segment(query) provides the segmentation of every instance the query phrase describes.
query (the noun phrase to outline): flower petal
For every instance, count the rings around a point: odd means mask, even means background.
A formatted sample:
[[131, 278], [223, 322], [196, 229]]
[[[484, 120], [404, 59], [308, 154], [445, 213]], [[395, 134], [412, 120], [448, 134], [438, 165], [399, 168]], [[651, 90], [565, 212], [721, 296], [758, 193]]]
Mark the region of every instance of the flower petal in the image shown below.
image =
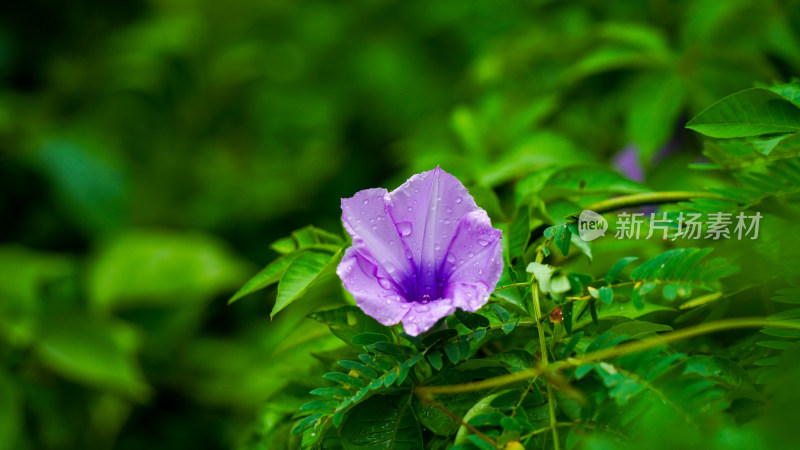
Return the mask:
[[401, 289], [389, 279], [389, 274], [372, 260], [366, 250], [351, 247], [346, 250], [342, 260], [337, 268], [337, 274], [341, 279], [345, 288], [355, 299], [358, 306], [367, 314], [386, 326], [397, 324], [409, 310], [412, 304], [404, 302]]
[[423, 332], [427, 331], [435, 325], [438, 320], [455, 312], [456, 308], [450, 299], [446, 298], [442, 298], [425, 304], [421, 303], [413, 303], [411, 308], [402, 320], [404, 329], [406, 333], [412, 336], [416, 336]]
[[412, 289], [416, 289], [416, 284], [413, 280], [414, 268], [406, 254], [406, 250], [393, 220], [387, 211], [386, 202], [387, 190], [380, 188], [359, 191], [353, 197], [341, 200], [343, 224], [352, 238], [354, 247], [364, 250], [376, 264], [386, 271], [391, 279], [402, 288], [404, 294]]
[[454, 237], [460, 221], [464, 215], [478, 208], [468, 191], [456, 178], [438, 168], [412, 176], [408, 181], [388, 195], [388, 207], [403, 242], [410, 251], [418, 276], [416, 282], [416, 295], [410, 300], [417, 300], [426, 295], [433, 299], [440, 297], [442, 286], [437, 286], [437, 271], [442, 265], [447, 249]]
[[465, 310], [475, 311], [485, 304], [501, 276], [503, 267], [501, 237], [501, 231], [492, 227], [490, 219], [484, 210], [480, 209], [464, 216], [460, 223], [455, 237], [450, 246], [440, 271], [445, 282], [444, 296], [453, 299], [453, 305]]

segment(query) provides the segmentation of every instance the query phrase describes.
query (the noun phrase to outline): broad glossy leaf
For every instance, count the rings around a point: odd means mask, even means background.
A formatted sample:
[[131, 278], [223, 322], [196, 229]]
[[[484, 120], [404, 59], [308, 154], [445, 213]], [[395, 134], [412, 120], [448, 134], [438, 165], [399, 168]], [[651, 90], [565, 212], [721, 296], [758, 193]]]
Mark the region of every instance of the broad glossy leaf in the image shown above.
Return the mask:
[[752, 88], [731, 95], [710, 106], [690, 121], [687, 127], [705, 135], [716, 138], [731, 138], [755, 136], [773, 133], [791, 133], [800, 131], [800, 108], [785, 98], [769, 90], [761, 88]]
[[400, 450], [415, 450], [423, 448], [423, 443], [419, 424], [413, 414], [410, 399], [406, 397], [401, 398], [381, 395], [377, 395], [355, 406], [346, 417], [340, 431], [341, 443], [346, 450], [383, 450], [387, 449]]

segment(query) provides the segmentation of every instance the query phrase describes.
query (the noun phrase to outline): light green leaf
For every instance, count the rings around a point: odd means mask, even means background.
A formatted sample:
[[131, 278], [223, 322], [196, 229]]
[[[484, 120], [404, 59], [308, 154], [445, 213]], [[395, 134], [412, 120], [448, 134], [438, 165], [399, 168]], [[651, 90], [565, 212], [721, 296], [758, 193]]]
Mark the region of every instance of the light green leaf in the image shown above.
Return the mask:
[[631, 104], [627, 112], [626, 125], [626, 131], [629, 140], [637, 144], [641, 150], [642, 158], [645, 163], [649, 162], [652, 155], [668, 141], [674, 132], [678, 118], [683, 106], [686, 93], [685, 81], [673, 69], [644, 74], [634, 86], [630, 96]]
[[36, 356], [44, 365], [63, 376], [93, 387], [110, 388], [136, 399], [145, 399], [150, 392], [135, 356], [137, 344], [134, 330], [120, 323], [97, 322], [88, 318], [76, 317], [60, 317], [43, 327], [39, 342], [35, 349]]
[[236, 286], [246, 273], [246, 267], [224, 243], [211, 236], [198, 233], [178, 233], [136, 231], [115, 237], [95, 255], [90, 268], [88, 288], [92, 306], [102, 311], [116, 308], [159, 305], [194, 304], [211, 298], [216, 294]]
[[303, 252], [296, 252], [287, 255], [283, 255], [274, 260], [258, 273], [249, 280], [243, 287], [238, 290], [228, 303], [230, 304], [247, 295], [267, 287], [279, 281], [292, 262], [302, 255]]
[[272, 317], [291, 303], [306, 293], [311, 286], [333, 273], [341, 257], [341, 251], [334, 255], [314, 252], [306, 252], [292, 262], [286, 270], [279, 284], [276, 302], [269, 316]]
[[800, 108], [778, 94], [763, 88], [752, 88], [731, 95], [710, 106], [689, 122], [687, 127], [705, 135], [716, 138], [731, 138], [755, 136], [773, 133], [792, 133], [800, 131]]

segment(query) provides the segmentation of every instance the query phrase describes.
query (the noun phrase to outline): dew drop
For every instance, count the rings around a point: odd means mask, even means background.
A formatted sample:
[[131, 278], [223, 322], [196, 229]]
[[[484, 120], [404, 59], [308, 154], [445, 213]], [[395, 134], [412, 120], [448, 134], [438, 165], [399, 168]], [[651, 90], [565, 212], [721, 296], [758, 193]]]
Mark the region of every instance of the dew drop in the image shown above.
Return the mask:
[[484, 247], [488, 245], [489, 245], [490, 242], [487, 240], [483, 239], [479, 239], [478, 241], [479, 245], [483, 246]]
[[370, 202], [369, 201], [368, 199], [364, 199], [363, 204], [366, 205]]
[[415, 310], [419, 313], [424, 313], [429, 311], [431, 307], [426, 304], [418, 304], [415, 308]]
[[462, 198], [461, 197], [457, 197], [455, 201], [455, 203], [460, 204], [462, 202]]
[[409, 213], [413, 212], [413, 207], [411, 206], [407, 206], [409, 207], [407, 209]]
[[380, 278], [379, 276], [378, 281], [379, 285], [384, 289], [388, 290], [392, 288], [392, 283], [389, 279], [385, 278]]
[[409, 236], [412, 232], [412, 225], [411, 223], [407, 221], [402, 221], [404, 222], [400, 222], [397, 224], [398, 232], [399, 230], [401, 236]]
[[454, 262], [456, 258], [455, 257], [453, 253], [449, 252], [448, 252], [446, 256], [446, 258], [447, 262], [452, 263]]

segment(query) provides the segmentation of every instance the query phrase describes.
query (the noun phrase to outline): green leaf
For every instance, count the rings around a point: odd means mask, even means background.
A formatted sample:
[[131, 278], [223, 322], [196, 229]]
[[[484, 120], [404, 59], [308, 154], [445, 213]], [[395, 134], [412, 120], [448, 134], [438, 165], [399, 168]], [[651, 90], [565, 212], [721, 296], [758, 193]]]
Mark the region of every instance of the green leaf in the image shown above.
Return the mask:
[[[354, 344], [353, 340], [355, 336], [365, 333], [382, 335], [384, 341], [390, 341], [392, 336], [390, 328], [384, 326], [371, 317], [366, 315], [361, 309], [356, 306], [349, 305], [329, 310], [319, 311], [309, 314], [308, 317], [327, 325], [336, 336], [348, 344]], [[379, 340], [376, 336], [370, 343], [376, 342]], [[356, 343], [356, 345], [365, 345]]]
[[604, 304], [609, 305], [612, 303], [614, 295], [613, 289], [607, 286], [601, 286], [598, 291], [598, 297]]
[[[597, 318], [600, 320], [612, 317], [621, 317], [630, 319], [634, 319], [651, 313], [658, 312], [675, 311], [675, 309], [665, 306], [648, 303], [643, 304], [640, 310], [633, 302], [615, 302], [610, 305], [601, 304], [601, 307], [597, 309]], [[592, 319], [584, 317], [575, 324], [574, 328], [578, 329], [588, 324]]]
[[638, 259], [638, 257], [625, 257], [616, 262], [612, 268], [608, 271], [605, 277], [606, 284], [612, 284], [617, 281], [618, 278], [621, 273], [628, 264]]
[[402, 398], [380, 395], [376, 395], [356, 406], [349, 412], [341, 428], [340, 434], [343, 447], [347, 450], [377, 450], [390, 449], [401, 450], [405, 449], [414, 450], [423, 448], [423, 442], [419, 424], [413, 414], [410, 404], [410, 398]]
[[455, 313], [456, 318], [465, 326], [470, 329], [474, 330], [479, 328], [488, 327], [490, 324], [489, 320], [485, 317], [478, 314], [473, 313], [459, 309], [457, 309]]
[[641, 76], [634, 85], [631, 94], [631, 104], [627, 112], [626, 123], [626, 129], [628, 140], [638, 145], [645, 163], [648, 163], [657, 150], [664, 146], [673, 134], [684, 103], [686, 92], [686, 83], [683, 77], [674, 70], [670, 69], [656, 72], [648, 72]]
[[15, 384], [10, 376], [2, 369], [0, 369], [0, 442], [2, 442], [4, 447], [11, 448], [16, 448], [15, 444], [20, 433], [23, 414], [22, 405], [22, 398], [20, 389]]
[[607, 332], [617, 335], [625, 335], [633, 338], [637, 338], [659, 332], [672, 330], [673, 329], [669, 326], [661, 324], [633, 320], [635, 321], [626, 322], [611, 328]]
[[440, 351], [436, 350], [432, 350], [427, 354], [427, 358], [432, 367], [437, 371], [442, 369], [443, 365], [443, 359]]
[[276, 302], [269, 316], [272, 317], [291, 303], [305, 294], [310, 287], [317, 282], [332, 274], [341, 257], [341, 250], [334, 255], [314, 252], [306, 252], [292, 262], [286, 270], [279, 284]]
[[[412, 406], [420, 424], [437, 435], [442, 436], [453, 436], [459, 428], [459, 423], [436, 407], [422, 402], [415, 396]], [[437, 395], [436, 400], [461, 418], [481, 397], [480, 392], [468, 392], [466, 393]], [[458, 384], [471, 381], [462, 371], [451, 368], [440, 374], [430, 385], [434, 386]]]
[[367, 345], [374, 344], [380, 342], [390, 342], [390, 337], [385, 334], [368, 332], [360, 333], [356, 335], [352, 338], [351, 342], [358, 345]]
[[781, 96], [769, 90], [761, 88], [752, 88], [731, 95], [712, 105], [688, 122], [687, 127], [710, 137], [719, 138], [731, 138], [755, 136], [773, 133], [791, 133], [800, 131], [800, 108]]
[[556, 246], [561, 252], [564, 257], [568, 255], [570, 247], [571, 239], [571, 232], [567, 224], [561, 224], [563, 225], [556, 226], [554, 232], [554, 242]]
[[424, 337], [421, 341], [422, 347], [431, 347], [439, 342], [447, 340], [457, 336], [459, 332], [455, 329], [449, 328], [437, 331], [436, 331]]
[[279, 282], [288, 267], [298, 258], [302, 255], [302, 251], [281, 256], [274, 260], [258, 273], [254, 276], [241, 287], [228, 302], [230, 304], [243, 297], [257, 291], [265, 288], [275, 283]]
[[144, 399], [151, 393], [136, 359], [136, 343], [134, 331], [122, 323], [112, 322], [98, 322], [87, 318], [71, 317], [60, 317], [42, 328], [39, 343], [36, 348], [37, 359], [49, 368], [65, 377], [94, 387], [101, 386], [115, 390], [136, 399]]
[[189, 305], [193, 307], [203, 300], [209, 300], [216, 295], [236, 286], [247, 273], [245, 265], [231, 251], [225, 243], [210, 235], [195, 233], [182, 234], [165, 232], [137, 231], [122, 234], [113, 238], [95, 254], [91, 261], [87, 288], [92, 308], [98, 311], [106, 311], [127, 307], [161, 307], [169, 305]]
[[562, 323], [565, 329], [567, 334], [572, 334], [573, 316], [574, 302], [570, 302], [561, 307], [562, 313]]
[[501, 322], [505, 322], [509, 320], [510, 316], [508, 312], [505, 309], [498, 305], [494, 304], [489, 304], [490, 307], [494, 313], [497, 319]]

